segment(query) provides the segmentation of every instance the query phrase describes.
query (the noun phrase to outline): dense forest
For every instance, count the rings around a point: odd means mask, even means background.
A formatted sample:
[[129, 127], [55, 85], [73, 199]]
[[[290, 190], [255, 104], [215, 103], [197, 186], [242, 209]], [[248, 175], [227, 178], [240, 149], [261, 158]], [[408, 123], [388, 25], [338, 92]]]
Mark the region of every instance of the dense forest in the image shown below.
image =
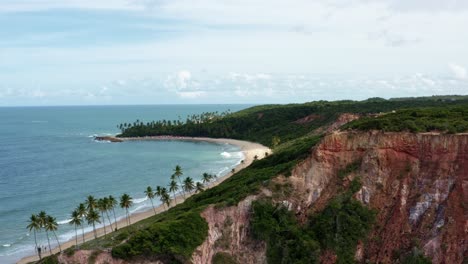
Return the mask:
[[[445, 96], [441, 97], [401, 98], [387, 100], [380, 98], [372, 98], [362, 101], [319, 101], [301, 104], [275, 105], [265, 105], [252, 107], [235, 113], [226, 112], [222, 113], [204, 113], [200, 115], [194, 115], [187, 117], [185, 121], [180, 120], [149, 122], [145, 123], [138, 120], [132, 123], [125, 123], [117, 126], [121, 131], [120, 137], [135, 137], [168, 135], [177, 136], [209, 137], [242, 139], [257, 142], [272, 147], [286, 141], [306, 135], [318, 128], [331, 123], [342, 113], [356, 113], [364, 116], [383, 113], [412, 108], [459, 106], [466, 109], [468, 102], [468, 97], [458, 96]], [[438, 125], [433, 129], [446, 130], [453, 132], [463, 131], [466, 120], [462, 120], [453, 113], [446, 117], [448, 122], [464, 121], [459, 124], [443, 125], [445, 119], [444, 115], [439, 117]], [[410, 131], [426, 131], [432, 128], [418, 123], [415, 130], [411, 128]], [[370, 121], [372, 117], [363, 120]], [[409, 121], [407, 127], [412, 127]], [[417, 119], [418, 115], [412, 118]]]

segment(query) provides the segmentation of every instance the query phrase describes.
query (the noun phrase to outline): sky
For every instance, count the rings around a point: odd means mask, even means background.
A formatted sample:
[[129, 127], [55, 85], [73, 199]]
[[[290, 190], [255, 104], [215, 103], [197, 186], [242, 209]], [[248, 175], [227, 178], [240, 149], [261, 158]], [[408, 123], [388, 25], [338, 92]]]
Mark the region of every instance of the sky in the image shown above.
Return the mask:
[[0, 0], [0, 106], [154, 104], [292, 103], [319, 100], [383, 98], [448, 94], [468, 94], [468, 1], [462, 0], [191, 0]]

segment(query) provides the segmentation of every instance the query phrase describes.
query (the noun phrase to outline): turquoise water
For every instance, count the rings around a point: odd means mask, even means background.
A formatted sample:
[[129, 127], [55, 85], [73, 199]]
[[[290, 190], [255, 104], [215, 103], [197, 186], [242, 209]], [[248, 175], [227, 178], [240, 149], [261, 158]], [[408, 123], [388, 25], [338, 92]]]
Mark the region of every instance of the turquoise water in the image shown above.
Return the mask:
[[[89, 195], [100, 197], [111, 195], [117, 197], [126, 192], [134, 198], [134, 205], [130, 212], [144, 211], [152, 205], [145, 198], [143, 192], [146, 186], [167, 185], [173, 168], [178, 163], [184, 168], [184, 175], [199, 179], [203, 172], [225, 174], [243, 158], [238, 147], [225, 144], [167, 141], [111, 143], [93, 141], [93, 135], [105, 135], [118, 133], [116, 124], [137, 120], [148, 121], [160, 119], [176, 119], [180, 116], [208, 111], [235, 111], [248, 107], [244, 105], [169, 105], [167, 106], [117, 106], [0, 108], [0, 263], [12, 263], [24, 256], [34, 254], [34, 238], [26, 228], [28, 218], [32, 214], [44, 210], [59, 221], [59, 240], [64, 241], [72, 239], [75, 230], [67, 222], [70, 212]], [[47, 245], [45, 234], [41, 233], [38, 238], [41, 245]], [[123, 216], [123, 210], [117, 210], [119, 217]]]

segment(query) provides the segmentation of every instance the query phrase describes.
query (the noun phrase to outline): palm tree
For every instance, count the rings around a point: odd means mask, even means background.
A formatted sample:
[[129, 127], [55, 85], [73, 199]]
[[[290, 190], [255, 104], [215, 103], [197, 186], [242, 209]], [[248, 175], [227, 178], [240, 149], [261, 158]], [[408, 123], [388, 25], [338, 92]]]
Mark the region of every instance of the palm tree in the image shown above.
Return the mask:
[[48, 215], [46, 219], [46, 227], [45, 225], [46, 230], [51, 231], [52, 231], [56, 239], [57, 243], [58, 244], [60, 253], [62, 252], [61, 246], [59, 242], [58, 238], [55, 231], [58, 229], [58, 224], [55, 217]]
[[133, 204], [132, 197], [127, 194], [124, 194], [121, 196], [120, 203], [121, 208], [125, 208], [126, 212], [126, 214], [128, 225], [132, 224], [130, 222], [130, 221], [128, 209]]
[[[84, 203], [80, 203], [76, 210], [78, 213], [81, 219], [83, 223], [86, 218], [88, 213], [87, 211]], [[84, 229], [84, 225], [82, 225], [82, 237], [83, 243], [85, 242]]]
[[172, 180], [169, 185], [169, 191], [172, 192], [173, 192], [173, 196], [176, 204], [177, 204], [176, 196], [176, 192], [179, 188], [179, 187], [176, 181], [174, 180]]
[[202, 179], [203, 183], [206, 184], [210, 182], [212, 180], [212, 176], [209, 174], [205, 172], [204, 174], [203, 172]]
[[89, 195], [86, 200], [86, 205], [88, 210], [92, 210], [96, 209], [97, 205], [97, 200], [93, 197], [95, 196]]
[[146, 190], [144, 192], [149, 199], [150, 199], [154, 213], [155, 215], [156, 213], [156, 211], [153, 203], [153, 199], [155, 196], [155, 195], [151, 187], [152, 186], [148, 186]]
[[[179, 182], [179, 183], [182, 187], [182, 183], [180, 177], [181, 175], [182, 177], [183, 173], [181, 166], [177, 165], [176, 164], [176, 168], [175, 166], [173, 177], [174, 177], [174, 176], [178, 178]], [[184, 199], [186, 198], [185, 195], [185, 191], [183, 190]]]
[[86, 216], [86, 218], [88, 222], [88, 224], [92, 224], [93, 228], [93, 231], [95, 239], [97, 238], [97, 234], [95, 226], [96, 223], [101, 223], [100, 221], [100, 217], [98, 213], [93, 209], [92, 209], [90, 210], [89, 210]]
[[163, 204], [164, 205], [166, 205], [168, 209], [169, 208], [171, 199], [169, 193], [168, 193], [166, 188], [162, 188], [161, 191], [161, 197], [160, 199]]
[[104, 215], [104, 211], [106, 211], [106, 206], [104, 200], [101, 198], [99, 198], [97, 203], [97, 207], [101, 214], [101, 217], [103, 225], [105, 236], [107, 235], [106, 231], [106, 227]]
[[183, 189], [188, 192], [190, 193], [195, 187], [193, 179], [190, 177], [188, 177], [184, 180], [183, 185]]
[[82, 220], [78, 211], [79, 210], [74, 210], [71, 214], [71, 221], [69, 223], [70, 225], [74, 225], [75, 231], [75, 235], [76, 243], [75, 248], [79, 247], [78, 246], [78, 239], [77, 230], [77, 226], [81, 226], [82, 224]]
[[195, 190], [196, 192], [200, 192], [204, 191], [204, 185], [200, 182], [196, 182]]
[[115, 209], [115, 205], [116, 207], [118, 203], [116, 199], [111, 195], [108, 198], [109, 204], [108, 202], [108, 206], [109, 210], [112, 210], [113, 212], [115, 224], [115, 230], [119, 229], [118, 228], [116, 218]]
[[51, 256], [52, 254], [50, 243], [50, 239], [48, 235], [48, 229], [46, 228], [47, 224], [47, 213], [46, 215], [45, 211], [41, 211], [38, 215], [39, 220], [41, 227], [45, 229], [46, 235], [48, 241], [49, 251]]
[[38, 254], [40, 260], [42, 259], [41, 257], [41, 253], [37, 245], [36, 231], [39, 231], [41, 228], [41, 223], [39, 217], [36, 215], [32, 214], [28, 223], [27, 227], [29, 230], [29, 231], [33, 230], [34, 234], [35, 246], [35, 250]]

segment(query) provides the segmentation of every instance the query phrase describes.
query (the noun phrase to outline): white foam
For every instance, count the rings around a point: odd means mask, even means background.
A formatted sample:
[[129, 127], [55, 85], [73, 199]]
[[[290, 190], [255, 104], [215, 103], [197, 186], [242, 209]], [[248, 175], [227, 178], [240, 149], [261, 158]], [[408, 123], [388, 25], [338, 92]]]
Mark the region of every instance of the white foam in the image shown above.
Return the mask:
[[137, 198], [133, 199], [133, 203], [135, 204], [139, 204], [144, 202], [148, 200], [148, 197], [143, 197], [145, 198]]
[[10, 244], [5, 244], [1, 246], [5, 247], [10, 247], [12, 245]]
[[70, 223], [72, 220], [73, 219], [65, 219], [67, 220], [58, 221], [57, 223], [60, 225], [62, 225]]
[[231, 154], [227, 152], [222, 152], [220, 155], [224, 158], [230, 158], [231, 156]]

